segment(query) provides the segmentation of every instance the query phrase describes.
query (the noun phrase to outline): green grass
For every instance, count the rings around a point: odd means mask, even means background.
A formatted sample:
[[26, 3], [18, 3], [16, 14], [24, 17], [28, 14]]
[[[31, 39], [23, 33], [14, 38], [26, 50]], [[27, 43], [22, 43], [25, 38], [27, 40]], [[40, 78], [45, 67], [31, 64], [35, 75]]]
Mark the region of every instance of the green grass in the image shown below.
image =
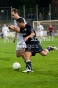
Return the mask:
[[[0, 88], [58, 88], [58, 51], [52, 51], [45, 57], [41, 56], [40, 54], [36, 54], [36, 55], [35, 57], [31, 57], [32, 64], [34, 72], [32, 73], [22, 73], [23, 68], [24, 70], [25, 64], [22, 58], [21, 57], [19, 58], [16, 57], [15, 52], [16, 47], [16, 43], [13, 43], [11, 38], [10, 41], [11, 42], [8, 42], [4, 43], [2, 38], [1, 40], [0, 38]], [[44, 41], [40, 44], [43, 46], [44, 50], [47, 46], [51, 45], [55, 46], [54, 45], [58, 47], [58, 37], [55, 37], [54, 41]], [[21, 66], [20, 70], [17, 71], [13, 70], [12, 65], [15, 61], [16, 63], [16, 61], [20, 63], [21, 65]]]

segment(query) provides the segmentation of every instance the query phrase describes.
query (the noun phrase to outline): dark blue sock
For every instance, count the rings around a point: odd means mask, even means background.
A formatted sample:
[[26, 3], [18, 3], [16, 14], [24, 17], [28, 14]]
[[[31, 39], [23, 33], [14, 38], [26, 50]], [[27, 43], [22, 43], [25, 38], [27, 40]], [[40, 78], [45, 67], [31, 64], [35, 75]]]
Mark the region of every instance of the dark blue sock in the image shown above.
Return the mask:
[[32, 69], [31, 62], [32, 61], [28, 61], [27, 63], [26, 61], [26, 67], [28, 67], [28, 69]]
[[47, 49], [49, 52], [54, 49], [51, 47], [47, 47]]

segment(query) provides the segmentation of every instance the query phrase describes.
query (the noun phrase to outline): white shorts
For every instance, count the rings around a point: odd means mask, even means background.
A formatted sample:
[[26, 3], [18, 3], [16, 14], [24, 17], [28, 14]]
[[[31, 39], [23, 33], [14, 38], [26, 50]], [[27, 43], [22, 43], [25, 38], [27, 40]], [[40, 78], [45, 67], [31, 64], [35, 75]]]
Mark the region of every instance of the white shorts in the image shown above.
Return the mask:
[[26, 44], [23, 40], [23, 42], [20, 43], [20, 42], [17, 43], [16, 50], [21, 50], [22, 48], [26, 48]]
[[4, 33], [4, 37], [7, 37], [9, 35], [5, 34]]
[[38, 33], [38, 36], [42, 37], [43, 35], [43, 31], [42, 31]]

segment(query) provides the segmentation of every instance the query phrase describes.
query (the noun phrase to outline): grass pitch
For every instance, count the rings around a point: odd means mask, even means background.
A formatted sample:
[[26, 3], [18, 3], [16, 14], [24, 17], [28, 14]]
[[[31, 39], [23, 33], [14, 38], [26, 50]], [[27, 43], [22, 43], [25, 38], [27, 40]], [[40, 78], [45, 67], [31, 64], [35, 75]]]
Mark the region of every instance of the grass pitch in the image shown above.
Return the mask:
[[[32, 73], [22, 73], [23, 68], [24, 70], [25, 65], [23, 59], [21, 57], [19, 58], [16, 57], [15, 52], [16, 47], [16, 43], [13, 43], [11, 38], [10, 41], [11, 42], [8, 42], [4, 43], [2, 38], [1, 40], [0, 38], [0, 88], [58, 88], [58, 51], [52, 51], [45, 57], [41, 56], [40, 54], [36, 54], [36, 55], [35, 57], [31, 57], [32, 64], [34, 72]], [[58, 37], [56, 37], [55, 36], [54, 41], [42, 41], [41, 45], [42, 45], [44, 49], [48, 46], [50, 45], [58, 47]], [[20, 70], [17, 71], [13, 70], [12, 65], [14, 62], [18, 62], [22, 65], [21, 66]]]

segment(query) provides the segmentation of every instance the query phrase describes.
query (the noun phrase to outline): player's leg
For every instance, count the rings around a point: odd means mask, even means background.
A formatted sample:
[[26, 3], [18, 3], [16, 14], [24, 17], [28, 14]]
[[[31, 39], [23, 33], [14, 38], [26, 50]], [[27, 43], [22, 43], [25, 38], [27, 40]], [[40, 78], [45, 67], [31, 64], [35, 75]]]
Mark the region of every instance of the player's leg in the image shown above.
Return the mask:
[[43, 39], [45, 42], [46, 38], [44, 37], [43, 36], [43, 31], [41, 31], [39, 35], [39, 38], [40, 44]]
[[22, 50], [16, 50], [16, 56], [18, 57], [22, 56], [24, 59], [25, 48], [20, 49]]
[[40, 35], [42, 40], [44, 40], [45, 42], [46, 38], [44, 37], [43, 36], [43, 31], [41, 31], [41, 35]]
[[53, 46], [48, 46], [48, 47], [40, 52], [40, 53], [42, 56], [46, 56], [51, 50], [57, 50], [57, 47]]
[[[24, 42], [20, 45], [18, 41], [16, 48], [16, 56], [19, 57], [21, 56], [23, 58], [26, 65], [26, 66], [23, 72], [29, 72], [30, 71], [31, 73], [31, 61], [30, 60], [31, 52], [27, 52], [28, 51], [28, 47], [26, 52], [25, 52], [26, 48], [25, 50], [26, 46]], [[24, 47], [24, 48], [23, 49], [23, 47]], [[30, 68], [30, 69], [29, 70], [29, 68]]]
[[41, 36], [38, 36], [38, 39], [41, 44], [42, 39], [41, 41]]
[[23, 72], [33, 72], [32, 68], [31, 59], [30, 61], [31, 56], [35, 56], [35, 53], [31, 52], [33, 51], [32, 48], [33, 50], [32, 45], [30, 41], [27, 45], [27, 47], [25, 49], [25, 59], [26, 67]]
[[39, 32], [37, 33], [38, 39], [38, 40], [41, 44], [41, 32]]
[[42, 38], [40, 34], [38, 37], [38, 41], [41, 43], [42, 42]]
[[18, 57], [22, 56], [24, 59], [24, 54], [26, 46], [25, 42], [20, 43], [19, 40], [16, 46], [16, 56]]
[[6, 35], [6, 39], [9, 43], [9, 40], [7, 36]]
[[30, 58], [32, 54], [31, 52], [25, 52], [25, 49], [24, 48], [20, 50], [16, 50], [16, 56], [19, 57], [21, 56], [23, 58], [26, 65], [25, 69], [23, 71], [24, 73], [29, 72], [33, 71], [32, 70], [32, 68]]
[[49, 42], [51, 39], [51, 32], [49, 32]]
[[53, 31], [51, 35], [52, 41], [54, 40]]
[[33, 72], [31, 62], [30, 57], [31, 59], [32, 53], [30, 52], [25, 52], [25, 62], [26, 60], [25, 64], [26, 62], [26, 67], [23, 71], [24, 73], [29, 72]]
[[[49, 52], [53, 50], [57, 50], [57, 47], [53, 46], [49, 46], [45, 49], [43, 50], [42, 46], [40, 44], [38, 40], [35, 44], [37, 44], [34, 46], [36, 46], [33, 50], [37, 53], [39, 53], [43, 56], [46, 56]], [[36, 50], [37, 51], [35, 51], [35, 50]]]
[[4, 34], [4, 42], [6, 42], [6, 36]]

